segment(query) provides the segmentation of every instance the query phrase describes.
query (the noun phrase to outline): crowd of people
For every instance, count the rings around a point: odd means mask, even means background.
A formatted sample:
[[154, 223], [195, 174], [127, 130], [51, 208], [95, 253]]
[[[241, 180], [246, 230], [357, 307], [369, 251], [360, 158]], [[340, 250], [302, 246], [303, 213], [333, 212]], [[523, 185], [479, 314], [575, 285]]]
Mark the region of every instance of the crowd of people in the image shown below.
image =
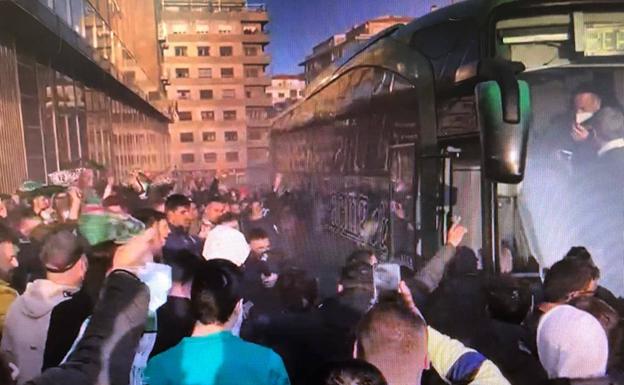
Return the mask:
[[296, 242], [287, 237], [306, 230], [284, 231], [284, 224], [307, 221], [291, 194], [283, 194], [278, 177], [270, 191], [260, 194], [225, 188], [218, 180], [166, 179], [157, 183], [139, 173], [123, 186], [111, 178], [98, 183], [93, 170], [83, 169], [64, 187], [26, 182], [15, 195], [0, 195], [0, 384], [181, 384], [335, 385], [342, 384], [408, 385], [421, 384], [519, 384], [563, 383], [587, 380], [602, 384], [618, 383], [624, 364], [624, 302], [599, 285], [600, 272], [586, 248], [575, 248], [549, 269], [543, 282], [529, 282], [509, 274], [490, 278], [478, 270], [476, 253], [460, 244], [467, 230], [458, 223], [449, 228], [446, 244], [415, 271], [401, 266], [401, 280], [396, 290], [378, 291], [374, 278], [380, 257], [372, 250], [360, 247], [343, 259], [335, 294], [321, 299], [318, 278], [299, 264]]

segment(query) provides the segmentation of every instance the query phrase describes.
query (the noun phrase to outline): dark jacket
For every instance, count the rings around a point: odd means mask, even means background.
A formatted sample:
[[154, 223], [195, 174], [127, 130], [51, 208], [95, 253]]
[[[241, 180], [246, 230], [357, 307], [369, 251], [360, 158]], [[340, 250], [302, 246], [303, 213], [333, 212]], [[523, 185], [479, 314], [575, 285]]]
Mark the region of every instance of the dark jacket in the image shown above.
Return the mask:
[[42, 371], [52, 367], [58, 366], [69, 351], [79, 334], [82, 325], [85, 319], [90, 316], [93, 309], [93, 303], [91, 297], [87, 294], [85, 290], [81, 290], [69, 299], [60, 303], [54, 307], [51, 313], [44, 354]]
[[171, 232], [167, 238], [164, 248], [164, 253], [172, 255], [176, 253], [184, 250], [198, 256], [202, 256], [203, 246], [203, 241], [198, 237], [190, 235], [188, 231], [180, 227], [170, 225]]
[[149, 299], [149, 289], [132, 274], [122, 270], [116, 270], [110, 274], [106, 281], [102, 296], [95, 309], [91, 320], [82, 338], [66, 363], [58, 367], [48, 369], [42, 374], [27, 383], [31, 385], [53, 385], [79, 384], [83, 385], [102, 384], [127, 385], [135, 352], [146, 322]]
[[150, 355], [150, 358], [178, 344], [183, 338], [191, 336], [195, 323], [195, 319], [192, 314], [190, 299], [178, 297], [169, 296], [166, 303], [157, 310], [157, 320], [158, 330], [155, 343]]

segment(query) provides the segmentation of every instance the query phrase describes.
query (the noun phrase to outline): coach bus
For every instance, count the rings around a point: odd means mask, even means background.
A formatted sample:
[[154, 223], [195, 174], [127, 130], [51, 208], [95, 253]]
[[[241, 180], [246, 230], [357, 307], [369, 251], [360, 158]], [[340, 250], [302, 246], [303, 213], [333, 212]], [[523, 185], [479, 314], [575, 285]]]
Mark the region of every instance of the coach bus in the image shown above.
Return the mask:
[[[619, 295], [624, 295], [624, 228], [617, 219], [624, 218], [623, 201], [602, 193], [617, 188], [595, 182], [579, 170], [599, 157], [591, 127], [583, 127], [585, 134], [573, 131], [584, 123], [575, 116], [596, 113], [585, 105], [620, 108], [624, 101], [624, 2], [616, 0], [541, 1], [501, 0], [466, 0], [381, 32], [323, 72], [309, 86], [305, 99], [276, 118], [270, 139], [274, 166], [288, 184], [314, 195], [315, 220], [338, 237], [373, 247], [384, 259], [415, 260], [432, 256], [442, 242], [453, 217], [459, 217], [469, 231], [464, 243], [480, 255], [485, 269], [494, 272], [500, 268], [499, 255], [512, 254], [516, 268], [533, 257], [545, 268], [561, 258], [571, 246], [585, 245], [602, 271], [601, 282]], [[617, 179], [618, 164], [602, 163], [603, 171]], [[617, 140], [609, 148], [623, 148]]]

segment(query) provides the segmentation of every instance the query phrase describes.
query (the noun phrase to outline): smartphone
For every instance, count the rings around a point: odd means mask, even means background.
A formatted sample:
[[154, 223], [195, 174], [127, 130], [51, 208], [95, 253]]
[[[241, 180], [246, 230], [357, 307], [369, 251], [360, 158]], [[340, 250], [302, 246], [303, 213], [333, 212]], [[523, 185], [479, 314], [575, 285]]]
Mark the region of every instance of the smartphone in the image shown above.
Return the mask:
[[400, 274], [400, 265], [395, 263], [380, 263], [374, 268], [373, 277], [375, 293], [376, 299], [380, 293], [392, 291], [398, 291], [401, 279]]

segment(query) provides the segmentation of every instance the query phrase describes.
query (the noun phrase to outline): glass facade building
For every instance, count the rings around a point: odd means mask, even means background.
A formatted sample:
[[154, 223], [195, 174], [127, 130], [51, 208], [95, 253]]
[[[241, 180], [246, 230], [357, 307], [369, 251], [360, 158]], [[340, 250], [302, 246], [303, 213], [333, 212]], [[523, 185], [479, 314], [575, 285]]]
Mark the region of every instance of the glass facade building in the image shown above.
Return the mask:
[[58, 170], [74, 167], [82, 161], [91, 160], [104, 165], [119, 177], [134, 169], [158, 173], [169, 168], [169, 138], [167, 127], [169, 121], [163, 88], [160, 81], [160, 65], [162, 56], [158, 44], [157, 19], [159, 11], [155, 2], [147, 0], [1, 0], [0, 6], [0, 127], [0, 191], [11, 192], [25, 179], [46, 181], [48, 174]]

